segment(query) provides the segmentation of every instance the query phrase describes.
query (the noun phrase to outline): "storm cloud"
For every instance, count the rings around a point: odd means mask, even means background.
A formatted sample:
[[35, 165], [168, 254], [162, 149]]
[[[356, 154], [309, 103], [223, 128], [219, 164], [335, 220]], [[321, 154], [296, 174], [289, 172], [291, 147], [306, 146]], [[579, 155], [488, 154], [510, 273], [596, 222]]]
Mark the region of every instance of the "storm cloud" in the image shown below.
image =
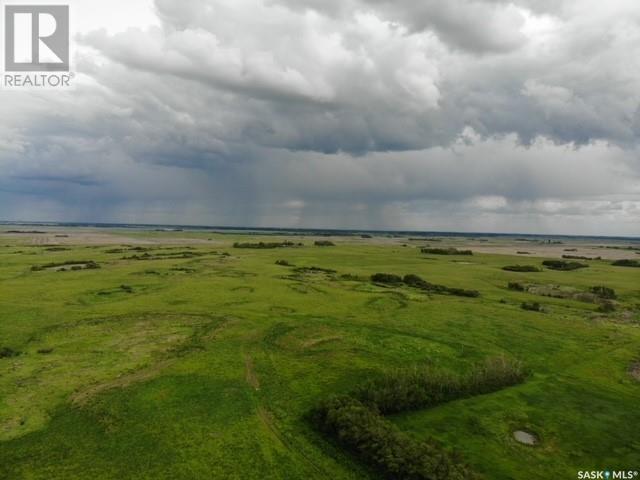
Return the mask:
[[456, 0], [450, 2], [366, 0], [199, 0], [140, 2], [109, 2], [111, 15], [92, 13], [78, 1], [74, 21], [76, 88], [68, 93], [0, 91], [0, 219], [53, 220], [307, 227], [545, 232], [640, 235], [640, 7], [637, 2]]

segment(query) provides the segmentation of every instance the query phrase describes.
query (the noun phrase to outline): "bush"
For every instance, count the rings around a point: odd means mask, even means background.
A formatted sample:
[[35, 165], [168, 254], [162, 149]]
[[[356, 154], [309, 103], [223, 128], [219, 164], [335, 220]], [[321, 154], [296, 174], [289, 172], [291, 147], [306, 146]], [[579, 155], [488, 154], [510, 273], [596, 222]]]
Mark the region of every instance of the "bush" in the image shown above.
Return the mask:
[[370, 381], [351, 394], [333, 398], [323, 403], [311, 413], [311, 421], [317, 429], [332, 436], [376, 470], [393, 479], [430, 480], [466, 480], [479, 478], [455, 453], [450, 453], [433, 440], [419, 441], [403, 433], [393, 424], [385, 420], [382, 415], [420, 408], [432, 407], [453, 400], [493, 392], [522, 382], [529, 376], [520, 363], [502, 357], [488, 360], [478, 365], [465, 375], [457, 375], [428, 368], [419, 368], [389, 372], [380, 378]]
[[562, 257], [563, 259], [582, 260], [600, 260], [603, 258], [599, 257], [595, 257], [593, 258], [584, 256], [568, 255], [563, 255]]
[[338, 272], [335, 270], [318, 267], [313, 266], [311, 267], [304, 267], [296, 268], [295, 271], [296, 273], [300, 273], [304, 274], [309, 273], [313, 274], [314, 273], [335, 274]]
[[590, 292], [594, 294], [603, 299], [613, 300], [617, 298], [615, 291], [611, 288], [603, 286], [595, 286], [590, 288]]
[[430, 290], [434, 293], [441, 294], [446, 294], [454, 296], [473, 298], [476, 298], [480, 297], [480, 292], [475, 290], [468, 290], [460, 288], [452, 287], [447, 287], [439, 285], [433, 285], [433, 290]]
[[447, 294], [457, 296], [475, 298], [480, 297], [480, 292], [473, 290], [468, 290], [452, 287], [448, 287], [427, 282], [417, 275], [410, 274], [405, 276], [403, 280], [405, 284], [411, 287], [420, 289], [429, 292], [437, 294]]
[[[35, 265], [31, 267], [31, 271], [38, 272], [50, 269], [61, 267], [71, 266], [70, 269], [73, 270], [96, 269], [101, 269], [100, 265], [94, 261], [87, 261], [71, 260], [63, 262], [55, 263], [50, 263], [42, 265]], [[68, 271], [64, 267], [61, 271]]]
[[431, 293], [437, 294], [458, 296], [472, 298], [476, 298], [480, 296], [480, 292], [473, 290], [466, 290], [461, 288], [449, 287], [430, 283], [418, 276], [411, 274], [407, 275], [403, 278], [397, 275], [382, 273], [377, 273], [371, 277], [371, 281], [375, 283], [397, 286], [404, 284], [410, 287], [419, 289]]
[[429, 284], [419, 276], [411, 274], [407, 274], [403, 279], [404, 283], [411, 287], [418, 288], [424, 288], [428, 286]]
[[571, 271], [589, 267], [590, 266], [582, 263], [562, 261], [560, 260], [552, 260], [550, 261], [544, 261], [543, 264], [546, 267], [552, 270], [563, 271]]
[[341, 279], [345, 281], [362, 281], [361, 277], [357, 276], [359, 275], [349, 274], [344, 274], [340, 276]]
[[320, 247], [332, 247], [336, 246], [333, 242], [325, 240], [321, 241], [316, 241], [314, 244], [315, 246]]
[[503, 388], [521, 383], [527, 378], [528, 374], [520, 362], [501, 357], [490, 359], [473, 367], [467, 374], [457, 375], [428, 367], [391, 371], [379, 378], [368, 382], [355, 390], [352, 396], [371, 408], [385, 414], [390, 414], [431, 407], [454, 400], [497, 391]]
[[284, 248], [299, 247], [304, 245], [300, 243], [297, 244], [289, 241], [283, 242], [274, 242], [244, 243], [234, 243], [233, 248], [240, 249], [269, 249]]
[[313, 423], [319, 430], [334, 437], [343, 445], [358, 455], [361, 459], [388, 478], [420, 480], [474, 479], [478, 478], [467, 466], [461, 463], [457, 455], [449, 453], [431, 440], [423, 442], [414, 439], [401, 431], [395, 426], [357, 400], [348, 396], [333, 398], [321, 405], [312, 416]]
[[20, 355], [20, 352], [14, 350], [8, 347], [4, 347], [0, 348], [0, 359], [3, 358], [11, 358], [16, 357]]
[[403, 283], [403, 281], [401, 277], [397, 275], [384, 273], [377, 273], [371, 276], [371, 281], [375, 283], [394, 285], [399, 285]]
[[507, 271], [516, 272], [539, 272], [542, 270], [537, 267], [528, 265], [515, 265], [511, 266], [507, 266], [503, 267], [503, 270]]
[[200, 257], [207, 255], [207, 253], [203, 252], [183, 251], [178, 252], [173, 252], [159, 253], [151, 254], [147, 252], [141, 255], [137, 255], [127, 256], [122, 257], [123, 260], [129, 260], [144, 261], [157, 260], [180, 259], [188, 259]]
[[283, 260], [279, 260], [275, 262], [276, 265], [289, 267], [294, 266], [288, 262], [289, 261]]
[[602, 313], [611, 313], [615, 311], [616, 309], [614, 302], [610, 300], [603, 300], [600, 304], [598, 308], [598, 311]]
[[509, 282], [508, 287], [509, 290], [521, 292], [527, 291], [526, 290], [525, 286], [520, 283], [516, 282]]
[[625, 259], [623, 260], [618, 260], [613, 262], [612, 264], [613, 266], [628, 267], [632, 267], [639, 268], [640, 266], [640, 261], [633, 259]]
[[523, 310], [537, 312], [543, 312], [543, 308], [540, 303], [536, 302], [525, 302], [520, 305]]
[[442, 255], [457, 255], [472, 256], [473, 252], [470, 250], [459, 250], [455, 248], [421, 248], [421, 252], [425, 254]]

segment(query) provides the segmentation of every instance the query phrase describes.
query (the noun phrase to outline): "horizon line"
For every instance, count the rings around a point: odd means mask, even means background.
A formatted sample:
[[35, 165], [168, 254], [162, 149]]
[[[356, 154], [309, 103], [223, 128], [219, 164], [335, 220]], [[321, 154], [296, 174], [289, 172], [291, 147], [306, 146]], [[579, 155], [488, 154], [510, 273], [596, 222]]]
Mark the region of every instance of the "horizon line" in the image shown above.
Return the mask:
[[547, 237], [617, 239], [640, 241], [640, 236], [616, 235], [602, 235], [547, 233], [496, 232], [454, 231], [422, 230], [378, 229], [305, 227], [269, 227], [209, 225], [158, 223], [97, 222], [38, 221], [0, 220], [0, 225], [47, 226], [113, 228], [119, 227], [130, 228], [161, 228], [202, 230], [222, 230], [284, 232], [288, 231], [297, 232], [326, 232], [364, 234], [376, 233], [434, 235], [454, 236], [458, 235], [471, 236], [508, 236]]

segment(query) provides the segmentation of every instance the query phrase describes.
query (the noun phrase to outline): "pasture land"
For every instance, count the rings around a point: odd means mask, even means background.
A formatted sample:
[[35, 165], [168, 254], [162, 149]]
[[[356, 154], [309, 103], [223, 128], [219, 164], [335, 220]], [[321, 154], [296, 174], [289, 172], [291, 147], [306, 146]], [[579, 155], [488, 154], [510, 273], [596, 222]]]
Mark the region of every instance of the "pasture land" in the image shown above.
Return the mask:
[[[0, 479], [377, 479], [378, 472], [315, 428], [308, 414], [329, 397], [349, 392], [393, 369], [430, 368], [457, 373], [489, 358], [506, 356], [523, 363], [531, 374], [523, 383], [486, 394], [462, 398], [428, 409], [405, 411], [385, 418], [413, 441], [432, 441], [459, 454], [471, 469], [487, 480], [577, 478], [578, 470], [640, 470], [640, 269], [613, 267], [612, 259], [638, 259], [637, 250], [588, 244], [582, 253], [601, 256], [603, 260], [579, 260], [589, 267], [570, 271], [553, 271], [541, 265], [544, 260], [560, 260], [568, 246], [520, 245], [443, 238], [435, 247], [473, 250], [473, 256], [433, 255], [420, 251], [431, 243], [404, 238], [330, 237], [225, 234], [206, 232], [82, 231], [59, 229], [41, 234], [0, 234]], [[456, 296], [402, 282], [384, 284], [370, 279], [380, 273], [423, 279], [430, 285], [480, 292], [478, 297]], [[235, 244], [295, 243], [291, 248], [232, 248]], [[537, 439], [533, 446], [517, 442], [518, 432], [527, 432]], [[541, 271], [506, 271], [505, 266], [533, 265]], [[522, 304], [540, 303], [541, 311], [523, 309]], [[315, 246], [316, 241], [335, 244], [330, 248]], [[533, 251], [524, 259], [516, 249]]]

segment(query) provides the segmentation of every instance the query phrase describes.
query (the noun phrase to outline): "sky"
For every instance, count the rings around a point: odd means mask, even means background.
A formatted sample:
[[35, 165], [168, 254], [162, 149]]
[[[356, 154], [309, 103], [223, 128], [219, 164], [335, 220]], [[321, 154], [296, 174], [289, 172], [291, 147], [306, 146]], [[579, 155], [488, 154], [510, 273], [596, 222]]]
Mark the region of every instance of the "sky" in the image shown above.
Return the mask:
[[0, 220], [94, 222], [270, 227], [420, 230], [640, 236], [640, 3], [636, 0], [420, 0], [71, 0], [74, 88], [67, 91], [0, 91]]

